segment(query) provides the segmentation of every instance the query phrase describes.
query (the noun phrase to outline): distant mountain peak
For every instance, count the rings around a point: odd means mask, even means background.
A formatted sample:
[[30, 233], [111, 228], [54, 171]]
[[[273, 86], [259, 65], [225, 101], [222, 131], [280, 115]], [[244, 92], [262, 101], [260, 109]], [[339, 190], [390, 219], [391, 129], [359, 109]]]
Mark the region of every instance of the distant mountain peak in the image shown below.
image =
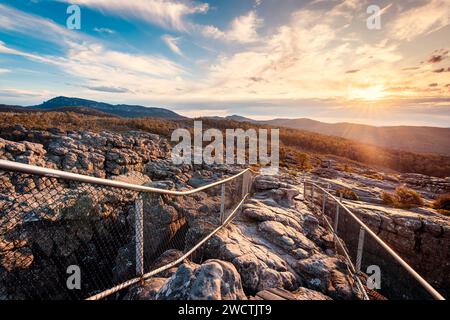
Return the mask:
[[162, 108], [148, 107], [137, 105], [128, 105], [124, 104], [114, 105], [102, 102], [73, 97], [57, 96], [39, 105], [33, 106], [31, 108], [48, 110], [59, 109], [66, 107], [80, 107], [94, 109], [106, 113], [128, 118], [134, 118], [149, 117], [171, 119], [185, 119], [182, 116], [170, 110]]
[[234, 114], [235, 115], [227, 116], [225, 119], [236, 121], [243, 122], [256, 122], [256, 121], [250, 118], [249, 118], [242, 116]]

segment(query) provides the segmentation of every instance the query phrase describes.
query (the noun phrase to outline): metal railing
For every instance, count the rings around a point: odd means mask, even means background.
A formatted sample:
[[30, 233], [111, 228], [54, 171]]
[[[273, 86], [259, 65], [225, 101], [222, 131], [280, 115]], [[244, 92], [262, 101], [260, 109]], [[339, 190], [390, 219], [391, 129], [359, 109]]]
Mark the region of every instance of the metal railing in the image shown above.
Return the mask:
[[[319, 184], [305, 179], [303, 189], [305, 201], [319, 210], [331, 232], [333, 232], [337, 249], [350, 261], [353, 271], [364, 280], [368, 280], [368, 275], [363, 272], [364, 267], [379, 267], [381, 272], [379, 292], [386, 297], [392, 299], [428, 299], [445, 300], [443, 296], [438, 292], [388, 245], [379, 237], [342, 202], [342, 194], [338, 198]], [[371, 282], [370, 289], [375, 284]]]
[[[18, 163], [0, 159], [0, 276], [6, 287], [0, 289], [0, 298], [23, 299], [103, 299], [114, 294], [123, 295], [122, 290], [168, 270], [190, 257], [221, 229], [233, 220], [250, 192], [252, 183], [252, 171], [248, 168], [232, 176], [210, 184], [186, 191], [177, 191], [77, 174]], [[80, 266], [82, 288], [69, 288], [66, 268], [70, 265]], [[169, 259], [161, 260], [167, 252], [173, 254], [175, 248], [179, 252]], [[199, 224], [193, 233], [191, 224]]]

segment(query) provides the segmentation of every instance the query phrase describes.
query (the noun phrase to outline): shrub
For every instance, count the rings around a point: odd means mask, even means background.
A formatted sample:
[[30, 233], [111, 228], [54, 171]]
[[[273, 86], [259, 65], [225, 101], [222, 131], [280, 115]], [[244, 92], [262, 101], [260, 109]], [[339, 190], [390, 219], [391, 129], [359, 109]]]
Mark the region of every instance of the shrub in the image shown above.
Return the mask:
[[349, 165], [348, 164], [344, 164], [341, 168], [341, 171], [345, 172], [350, 173], [354, 172], [354, 169]]
[[381, 194], [381, 198], [384, 204], [392, 206], [395, 206], [397, 202], [396, 196], [394, 194], [387, 192], [382, 192]]
[[370, 174], [363, 174], [363, 176], [364, 176], [371, 179], [383, 181], [384, 180], [384, 176], [378, 173], [372, 173]]
[[420, 195], [415, 191], [405, 187], [397, 187], [394, 193], [382, 192], [381, 197], [382, 201], [387, 205], [390, 205], [399, 208], [409, 209], [423, 206], [424, 202]]
[[336, 190], [336, 192], [338, 196], [341, 194], [343, 195], [341, 196], [345, 199], [357, 201], [359, 200], [359, 198], [355, 192], [347, 188], [340, 188]]
[[437, 209], [438, 210], [450, 211], [450, 194], [443, 194], [445, 195], [440, 195], [433, 203], [433, 208]]
[[448, 210], [444, 210], [440, 209], [438, 210], [437, 211], [437, 212], [443, 215], [448, 216], [450, 217], [450, 211]]

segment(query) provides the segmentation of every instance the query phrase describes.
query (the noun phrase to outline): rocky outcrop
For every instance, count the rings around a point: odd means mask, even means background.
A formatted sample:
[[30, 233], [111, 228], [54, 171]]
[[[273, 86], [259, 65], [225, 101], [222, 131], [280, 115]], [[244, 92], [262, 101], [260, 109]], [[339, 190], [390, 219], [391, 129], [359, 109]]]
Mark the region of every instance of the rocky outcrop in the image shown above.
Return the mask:
[[[426, 204], [443, 192], [448, 192], [450, 185], [448, 178], [438, 178], [415, 174], [406, 174], [398, 175], [379, 173], [375, 171], [342, 172], [335, 168], [337, 178], [315, 178], [317, 182], [327, 187], [333, 192], [341, 188], [346, 188], [355, 192], [361, 201], [344, 200], [348, 207], [358, 216], [382, 239], [389, 245], [407, 262], [433, 286], [446, 296], [450, 295], [450, 279], [442, 275], [450, 274], [450, 236], [448, 232], [450, 228], [450, 219], [431, 208]], [[369, 265], [379, 265], [390, 277], [384, 276], [384, 287], [388, 290], [391, 297], [420, 299], [428, 296], [418, 283], [407, 274], [385, 251], [380, 249], [376, 242], [369, 240], [365, 242], [365, 255], [363, 261], [363, 268]], [[417, 190], [425, 200], [426, 206], [407, 210], [385, 206], [380, 198], [380, 194], [384, 191], [390, 192], [400, 185], [404, 185]], [[351, 220], [347, 220], [341, 215], [342, 220], [339, 224], [339, 233], [345, 240], [350, 252], [356, 252], [357, 248], [358, 228]], [[333, 220], [335, 213], [335, 206], [327, 206], [327, 212]]]
[[[87, 188], [83, 185], [74, 185], [70, 188], [63, 188], [59, 182], [49, 183], [52, 179], [42, 177], [43, 181], [31, 180], [48, 186], [34, 196], [22, 193], [17, 188], [6, 193], [3, 189], [3, 195], [15, 200], [2, 198], [0, 205], [2, 213], [0, 217], [0, 275], [4, 288], [13, 299], [45, 297], [50, 298], [66, 298], [70, 295], [62, 277], [66, 272], [65, 268], [71, 265], [77, 265], [96, 274], [109, 273], [114, 266], [113, 261], [119, 247], [130, 241], [131, 234], [129, 220], [131, 210], [136, 194], [132, 192], [118, 192], [107, 189]], [[86, 279], [83, 292], [93, 290], [94, 283]], [[47, 289], [52, 282], [52, 290]], [[95, 281], [105, 282], [99, 278]], [[91, 280], [96, 276], [91, 276]]]
[[319, 253], [312, 256], [312, 257], [299, 261], [296, 266], [296, 271], [303, 276], [307, 287], [314, 289], [317, 291], [326, 293], [326, 295], [335, 299], [350, 299], [354, 298], [354, 294], [352, 290], [352, 281], [348, 276], [348, 265], [341, 260], [335, 257], [330, 257]]
[[[354, 299], [359, 297], [355, 294], [353, 280], [345, 267], [345, 260], [334, 253], [332, 240], [330, 243], [330, 234], [320, 225], [320, 221], [314, 216], [302, 202], [295, 200], [295, 196], [299, 194], [298, 190], [278, 177], [262, 177], [256, 177], [254, 187], [257, 191], [249, 201], [244, 205], [242, 213], [229, 227], [221, 231], [209, 241], [204, 253], [207, 257], [212, 257], [231, 262], [241, 275], [243, 286], [247, 294], [253, 294], [273, 288], [280, 288], [292, 291], [305, 287], [319, 291], [336, 299]], [[313, 258], [321, 261], [321, 265], [316, 265], [308, 259]], [[325, 276], [319, 284], [315, 278]]]
[[11, 128], [2, 130], [0, 141], [0, 158], [8, 160], [47, 167], [61, 169], [66, 171], [103, 177], [123, 174], [130, 171], [143, 171], [145, 164], [155, 160], [169, 157], [170, 146], [168, 142], [156, 135], [142, 132], [129, 132], [125, 134], [106, 132], [95, 133], [91, 132], [64, 131], [57, 129], [44, 131], [40, 130], [29, 130], [19, 125]]
[[[75, 265], [91, 275], [85, 279], [80, 293], [83, 297], [135, 277], [135, 239], [134, 228], [136, 192], [21, 174], [7, 172], [0, 174], [0, 212], [0, 278], [3, 285], [0, 294], [4, 299], [23, 299], [32, 297], [55, 298], [66, 298], [72, 294], [66, 290], [65, 280], [66, 266]], [[143, 184], [157, 188], [185, 190], [235, 172], [231, 166], [174, 166], [168, 159], [169, 143], [157, 135], [141, 132], [130, 132], [123, 134], [108, 132], [83, 132], [56, 130], [29, 130], [20, 126], [9, 129], [2, 129], [1, 136], [10, 140], [0, 139], [0, 158], [35, 165], [102, 177], [134, 184]], [[190, 248], [212, 228], [218, 227], [219, 218], [216, 214], [220, 207], [217, 189], [186, 197], [174, 197], [145, 194], [143, 198], [145, 263], [145, 268], [158, 268], [158, 261], [173, 258], [159, 255], [168, 249], [184, 250]], [[49, 282], [56, 292], [48, 291]], [[168, 277], [172, 269], [161, 274]]]
[[218, 260], [209, 260], [201, 265], [197, 265], [192, 263], [186, 263], [181, 265], [173, 276], [166, 281], [156, 296], [156, 299], [163, 300], [246, 300], [247, 298], [243, 291], [239, 274], [234, 266], [230, 263]]
[[[375, 232], [428, 281], [436, 288], [445, 295], [450, 295], [450, 278], [444, 275], [450, 274], [450, 221], [447, 217], [435, 214], [433, 215], [426, 215], [405, 210], [390, 208], [368, 204], [362, 205], [348, 202], [349, 207]], [[375, 254], [369, 257], [370, 261], [382, 261], [387, 258], [380, 253], [380, 255]], [[397, 272], [399, 278], [402, 274]]]
[[[334, 299], [356, 299], [360, 298], [343, 257], [335, 254], [331, 235], [321, 225], [321, 221], [301, 202], [295, 199], [300, 192], [283, 177], [258, 176], [255, 181], [254, 187], [257, 191], [249, 201], [244, 205], [242, 213], [236, 220], [212, 238], [198, 255], [208, 260], [200, 265], [188, 261], [180, 266], [149, 281], [143, 287], [131, 289], [126, 298], [145, 299], [244, 299], [255, 294], [276, 288], [288, 290], [296, 300], [315, 299], [319, 300]], [[198, 238], [187, 243], [195, 243], [212, 229], [210, 216], [201, 218], [201, 209], [195, 217], [196, 224], [189, 224], [190, 239]], [[162, 256], [172, 256], [168, 253]], [[158, 207], [152, 204], [152, 208]]]
[[419, 174], [407, 173], [409, 174], [402, 174], [400, 177], [400, 181], [410, 187], [437, 194], [450, 193], [450, 177], [442, 178], [433, 177]]
[[[325, 229], [322, 217], [313, 213], [302, 201], [300, 182], [293, 175], [282, 174], [278, 176], [259, 175], [254, 181], [253, 193], [233, 222], [214, 236], [188, 260], [127, 291], [125, 299], [244, 299], [260, 294], [268, 296], [272, 289], [287, 290], [294, 299], [361, 299], [345, 259], [336, 253], [332, 234]], [[136, 276], [134, 227], [136, 192], [99, 187], [49, 178], [39, 178], [22, 174], [2, 173], [0, 177], [0, 299], [19, 299], [43, 297], [65, 299], [74, 294], [65, 290], [65, 267], [74, 264], [91, 273], [83, 282], [82, 295], [95, 293]], [[104, 132], [97, 133], [55, 130], [30, 130], [17, 126], [9, 130], [2, 130], [0, 142], [0, 158], [116, 180], [166, 189], [186, 190], [204, 185], [236, 172], [236, 168], [225, 166], [174, 166], [168, 158], [169, 145], [167, 141], [155, 135], [141, 132], [118, 133]], [[334, 163], [314, 171], [331, 190], [343, 187], [355, 190], [360, 200], [372, 202], [347, 202], [363, 220], [435, 286], [445, 292], [450, 286], [445, 275], [449, 274], [450, 231], [448, 219], [427, 208], [406, 211], [379, 206], [379, 192], [393, 190], [401, 183], [421, 190], [423, 196], [431, 200], [440, 192], [448, 190], [448, 180], [415, 175], [380, 174], [371, 171], [345, 172], [339, 170]], [[220, 224], [220, 187], [185, 197], [177, 197], [143, 194], [145, 271], [153, 270], [175, 260]], [[231, 209], [240, 191], [241, 180], [226, 188], [226, 207]], [[376, 252], [362, 263], [386, 259]], [[351, 234], [342, 223], [341, 232]], [[402, 275], [390, 269], [391, 274]]]
[[186, 261], [169, 274], [161, 274], [154, 278], [147, 280], [143, 285], [139, 284], [131, 288], [124, 299], [127, 300], [246, 300], [247, 298], [242, 287], [240, 276], [236, 269], [231, 263], [219, 260], [209, 260], [200, 265]]
[[166, 282], [168, 278], [152, 278], [145, 281], [144, 285], [137, 285], [132, 287], [125, 296], [123, 300], [156, 300], [157, 295]]
[[329, 168], [318, 168], [311, 171], [307, 176], [308, 178], [317, 179], [325, 184], [329, 184], [331, 189], [348, 188], [355, 192], [362, 201], [372, 203], [381, 203], [380, 198], [380, 193], [384, 191], [390, 192], [401, 186], [405, 186], [414, 190], [421, 194], [421, 196], [428, 200], [432, 200], [443, 194], [450, 192], [450, 177], [442, 178], [434, 177], [418, 174], [407, 173], [401, 174], [380, 172], [371, 169], [354, 167], [349, 171], [343, 171], [342, 168], [335, 165]]

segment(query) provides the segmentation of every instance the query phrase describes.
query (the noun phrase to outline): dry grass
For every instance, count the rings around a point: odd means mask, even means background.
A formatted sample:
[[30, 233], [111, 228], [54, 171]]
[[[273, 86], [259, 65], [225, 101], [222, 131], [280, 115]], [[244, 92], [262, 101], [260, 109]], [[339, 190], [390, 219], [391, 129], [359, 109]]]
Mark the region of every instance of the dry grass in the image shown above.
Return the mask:
[[341, 194], [343, 195], [341, 196], [345, 199], [356, 201], [360, 200], [359, 199], [359, 198], [355, 192], [347, 188], [340, 188], [336, 190], [336, 192], [338, 196]]
[[395, 193], [382, 192], [381, 197], [384, 204], [392, 206], [397, 208], [408, 209], [420, 207], [424, 206], [424, 202], [421, 196], [415, 191], [411, 189], [404, 187], [399, 187], [395, 189]]
[[435, 209], [440, 213], [447, 216], [450, 216], [450, 194], [442, 194], [444, 195], [440, 195], [436, 200], [435, 199], [432, 205], [434, 209]]
[[364, 176], [371, 179], [383, 181], [384, 180], [384, 176], [378, 173], [373, 173], [371, 174], [363, 174], [363, 176]]
[[3, 128], [8, 128], [13, 125], [22, 125], [27, 128], [31, 129], [44, 130], [56, 127], [65, 130], [82, 130], [98, 132], [105, 130], [109, 130], [119, 132], [126, 132], [132, 130], [139, 130], [159, 134], [163, 136], [169, 137], [173, 130], [179, 126], [176, 122], [168, 120], [150, 118], [128, 119], [116, 117], [104, 117], [82, 114], [71, 112], [48, 112], [44, 113], [1, 113], [0, 120], [0, 133]]
[[[311, 166], [312, 159], [308, 159], [305, 154], [325, 155], [348, 159], [356, 162], [388, 168], [402, 172], [413, 172], [442, 177], [450, 176], [450, 157], [446, 156], [427, 154], [420, 154], [388, 149], [360, 143], [345, 139], [327, 136], [300, 130], [280, 128], [280, 136], [281, 146], [289, 150], [296, 150], [299, 154], [294, 156], [295, 167], [306, 170]], [[176, 121], [150, 118], [130, 119], [115, 117], [79, 114], [74, 112], [47, 112], [21, 113], [1, 112], [0, 117], [0, 133], [15, 124], [21, 124], [28, 128], [41, 129], [47, 129], [57, 127], [64, 130], [83, 130], [96, 131], [107, 130], [123, 132], [134, 130], [140, 130], [154, 133], [169, 137], [174, 129], [180, 127], [192, 130], [193, 120], [180, 120]], [[270, 126], [224, 120], [202, 119], [204, 129], [215, 128], [223, 130], [230, 128], [255, 129], [270, 129]], [[373, 176], [374, 179], [380, 179], [380, 176]], [[345, 170], [352, 171], [351, 167]]]
[[450, 217], [450, 210], [437, 210], [437, 212], [445, 216], [446, 216]]

